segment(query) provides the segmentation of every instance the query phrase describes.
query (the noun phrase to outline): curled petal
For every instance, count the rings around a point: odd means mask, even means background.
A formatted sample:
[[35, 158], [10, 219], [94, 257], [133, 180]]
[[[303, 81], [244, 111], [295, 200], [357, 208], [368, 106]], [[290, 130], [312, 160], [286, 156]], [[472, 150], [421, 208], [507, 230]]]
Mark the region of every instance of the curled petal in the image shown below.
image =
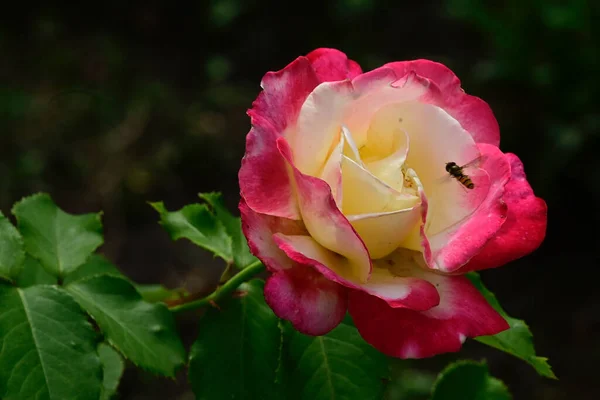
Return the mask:
[[246, 152], [239, 173], [239, 178], [241, 194], [251, 209], [259, 213], [299, 220], [299, 211], [291, 187], [290, 179], [287, 173], [286, 165], [277, 148], [276, 140], [289, 130], [293, 130], [301, 107], [307, 97], [319, 83], [318, 79], [308, 59], [304, 57], [300, 57], [280, 71], [267, 73], [260, 84], [263, 88], [248, 114], [251, 118], [252, 128], [246, 138]]
[[509, 182], [505, 186], [504, 194], [502, 198], [507, 208], [507, 218], [500, 229], [475, 257], [456, 272], [465, 273], [469, 271], [486, 269], [500, 266], [528, 254], [538, 248], [545, 236], [547, 221], [547, 208], [544, 200], [535, 196], [531, 187], [527, 181], [522, 162], [513, 154], [509, 153], [504, 155], [510, 164], [511, 174]]
[[466, 94], [461, 87], [460, 81], [452, 71], [442, 64], [427, 60], [421, 60], [387, 63], [381, 68], [392, 68], [398, 76], [403, 76], [411, 72], [428, 79], [436, 85], [439, 91], [439, 96], [430, 97], [429, 101], [442, 108], [458, 121], [465, 130], [471, 134], [477, 143], [485, 143], [499, 146], [500, 138], [499, 127], [491, 109], [487, 103], [480, 98]]
[[[406, 132], [398, 128], [394, 130], [385, 130], [385, 128], [377, 130], [378, 126], [374, 122], [370, 128], [368, 134], [369, 139], [368, 144], [363, 150], [366, 167], [372, 174], [391, 187], [401, 192], [404, 185], [404, 176], [402, 169], [406, 162], [409, 149], [409, 138]], [[380, 157], [368, 159], [370, 149], [372, 154], [376, 154]], [[376, 147], [380, 149], [372, 149], [372, 143], [377, 143]]]
[[387, 105], [415, 101], [428, 94], [428, 82], [419, 78], [414, 74], [400, 76], [395, 73], [393, 69], [382, 67], [363, 74], [352, 80], [352, 84], [356, 95], [355, 101], [347, 108], [344, 118], [344, 122], [353, 136], [354, 141], [359, 149], [367, 143], [368, 130], [374, 114]]
[[329, 280], [309, 266], [299, 265], [293, 268], [276, 272], [267, 279], [264, 290], [266, 301], [278, 317], [289, 320], [298, 331], [311, 335], [321, 335], [325, 334], [337, 326], [344, 318], [347, 308], [347, 288]]
[[342, 156], [342, 179], [344, 192], [342, 205], [342, 209], [346, 215], [351, 215], [371, 213], [379, 213], [409, 209], [415, 206], [419, 200], [416, 196], [401, 193], [386, 184], [370, 172], [346, 156]]
[[368, 282], [360, 282], [347, 274], [347, 269], [344, 264], [347, 260], [321, 246], [309, 236], [292, 236], [277, 234], [274, 239], [281, 249], [293, 260], [298, 263], [312, 266], [330, 280], [349, 288], [360, 290], [382, 299], [393, 307], [403, 307], [420, 310], [426, 310], [437, 305], [439, 301], [439, 296], [434, 286], [424, 280], [409, 274], [399, 275], [392, 275], [386, 268], [384, 263], [382, 268], [374, 268]]
[[327, 48], [320, 48], [311, 52], [306, 56], [309, 60], [317, 76], [321, 82], [344, 80], [345, 79], [352, 79], [362, 73], [360, 66], [354, 60], [349, 60], [345, 54], [338, 50]]
[[[452, 226], [438, 233], [431, 234], [425, 229], [423, 233], [424, 254], [428, 265], [433, 268], [446, 272], [452, 272], [464, 265], [482, 249], [484, 245], [494, 237], [506, 220], [507, 208], [503, 198], [505, 191], [505, 186], [510, 177], [510, 167], [504, 154], [495, 146], [484, 144], [479, 144], [480, 152], [485, 158], [481, 168], [486, 172], [488, 185], [484, 193], [477, 193], [479, 182], [475, 180], [475, 189], [469, 191], [460, 187], [459, 182], [450, 182], [464, 193], [466, 197], [473, 196], [473, 201], [480, 204], [472, 215], [463, 223]], [[481, 200], [476, 200], [476, 196], [486, 196]]]
[[414, 227], [417, 226], [420, 219], [420, 203], [411, 208], [398, 211], [369, 214], [364, 214], [356, 216], [348, 216], [349, 221], [363, 240], [369, 252], [372, 259], [376, 259], [381, 258], [389, 254], [399, 247], [413, 231]]
[[407, 276], [401, 276], [393, 275], [387, 268], [375, 268], [368, 283], [361, 285], [360, 290], [371, 295], [386, 301], [389, 306], [393, 308], [403, 308], [420, 311], [428, 310], [438, 305], [440, 301], [440, 296], [434, 285], [426, 280], [417, 277]]
[[301, 221], [291, 220], [257, 213], [250, 209], [246, 202], [242, 199], [239, 204], [239, 208], [241, 216], [243, 232], [248, 241], [249, 247], [252, 253], [258, 258], [272, 271], [292, 268], [295, 264], [276, 244], [273, 240], [273, 235], [277, 233], [282, 233], [292, 235], [297, 235], [308, 234]]
[[320, 84], [307, 98], [299, 112], [296, 131], [286, 137], [291, 146], [295, 165], [302, 173], [312, 176], [318, 176], [332, 150], [339, 142], [340, 138], [344, 112], [353, 99], [354, 91], [350, 80], [329, 82]]
[[366, 281], [371, 271], [371, 261], [366, 247], [349, 222], [337, 206], [332, 196], [330, 186], [321, 179], [303, 174], [294, 166], [290, 148], [284, 138], [279, 138], [278, 145], [281, 153], [286, 160], [293, 175], [298, 202], [303, 221], [312, 238], [322, 246], [347, 260], [346, 266], [349, 270], [344, 273], [350, 274], [360, 281]]
[[440, 304], [426, 311], [417, 311], [404, 308], [394, 308], [381, 299], [361, 291], [352, 290], [349, 296], [349, 310], [360, 333], [366, 341], [382, 352], [390, 356], [402, 358], [424, 358], [443, 353], [458, 351], [467, 337], [495, 334], [509, 328], [508, 324], [486, 301], [464, 276], [444, 276], [431, 273], [427, 273], [426, 279], [436, 287], [440, 296]]
[[323, 168], [320, 178], [324, 180], [330, 186], [333, 197], [338, 208], [341, 208], [343, 195], [342, 184], [342, 167], [343, 151], [345, 143], [344, 135], [340, 135], [339, 142], [332, 150]]

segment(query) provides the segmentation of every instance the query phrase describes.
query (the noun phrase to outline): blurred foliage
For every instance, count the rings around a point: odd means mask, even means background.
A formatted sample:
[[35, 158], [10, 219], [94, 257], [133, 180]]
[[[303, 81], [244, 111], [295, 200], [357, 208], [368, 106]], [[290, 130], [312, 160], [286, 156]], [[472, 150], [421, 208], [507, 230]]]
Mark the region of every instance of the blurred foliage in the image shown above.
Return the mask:
[[[591, 0], [497, 0], [493, 1], [459, 0], [402, 1], [386, 0], [307, 0], [293, 5], [273, 0], [209, 0], [185, 6], [151, 1], [139, 4], [110, 1], [89, 5], [53, 3], [38, 8], [16, 3], [4, 16], [0, 29], [0, 207], [5, 213], [16, 199], [40, 190], [48, 192], [71, 213], [103, 209], [107, 240], [102, 250], [136, 280], [203, 287], [221, 274], [207, 272], [214, 262], [185, 247], [173, 247], [156, 222], [156, 216], [146, 201], [164, 200], [170, 210], [195, 201], [197, 192], [222, 191], [228, 208], [234, 210], [239, 199], [237, 175], [249, 121], [245, 113], [260, 89], [259, 82], [265, 71], [280, 69], [299, 55], [318, 47], [338, 47], [368, 70], [389, 61], [422, 58], [443, 62], [456, 72], [468, 93], [484, 98], [493, 108], [502, 129], [502, 149], [520, 155], [534, 190], [548, 202], [550, 219], [547, 241], [536, 253], [505, 268], [485, 272], [482, 276], [510, 314], [527, 321], [535, 335], [538, 352], [549, 355], [561, 382], [544, 382], [517, 361], [467, 345], [466, 353], [488, 358], [491, 372], [506, 382], [517, 398], [555, 400], [570, 397], [593, 399], [594, 366], [590, 360], [600, 355], [595, 329], [600, 325], [600, 304], [593, 280], [580, 281], [581, 274], [563, 273], [565, 266], [591, 266], [600, 263], [595, 236], [580, 234], [584, 224], [594, 226], [600, 223], [600, 215], [592, 211], [575, 218], [573, 210], [595, 210], [600, 198], [599, 126], [600, 64], [599, 2]], [[124, 398], [147, 398], [174, 391], [173, 383], [140, 381], [140, 375], [125, 371]], [[398, 370], [397, 379], [428, 382], [432, 376]], [[435, 372], [452, 357], [420, 363]], [[393, 398], [408, 398], [392, 381]], [[181, 328], [193, 339], [196, 321]]]
[[[560, 174], [567, 167], [577, 163], [576, 158], [581, 157], [586, 147], [597, 144], [600, 137], [600, 113], [597, 100], [600, 96], [600, 80], [596, 77], [600, 67], [600, 30], [593, 23], [594, 18], [600, 17], [600, 3], [586, 0], [561, 1], [547, 0], [484, 2], [473, 0], [447, 0], [447, 9], [450, 16], [468, 23], [486, 37], [486, 43], [489, 47], [487, 58], [476, 63], [472, 68], [472, 74], [467, 75], [476, 85], [506, 92], [506, 88], [518, 88], [525, 98], [514, 101], [506, 116], [499, 114], [503, 131], [509, 133], [503, 137], [504, 144], [537, 156], [537, 170], [532, 170], [530, 164], [526, 164], [533, 177], [534, 186], [546, 196], [557, 194], [550, 186], [554, 184], [553, 176]], [[595, 160], [586, 160], [586, 170], [600, 171], [600, 164]], [[598, 195], [599, 185], [594, 185], [590, 188]], [[576, 178], [571, 171], [568, 178]]]

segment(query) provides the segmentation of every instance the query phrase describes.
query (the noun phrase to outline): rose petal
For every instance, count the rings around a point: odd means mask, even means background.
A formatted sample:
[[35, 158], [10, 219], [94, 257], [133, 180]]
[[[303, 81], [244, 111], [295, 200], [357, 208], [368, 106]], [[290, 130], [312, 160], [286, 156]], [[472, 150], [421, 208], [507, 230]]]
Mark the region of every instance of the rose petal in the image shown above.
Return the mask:
[[390, 356], [402, 358], [419, 358], [430, 357], [442, 353], [458, 351], [466, 338], [484, 335], [492, 335], [509, 328], [508, 324], [487, 302], [467, 278], [460, 276], [445, 276], [425, 271], [425, 278], [437, 288], [440, 296], [440, 304], [426, 311], [416, 311], [404, 308], [393, 308], [383, 300], [358, 290], [351, 291], [349, 295], [349, 310], [360, 333], [366, 341], [382, 352]]
[[247, 203], [255, 212], [292, 219], [300, 219], [299, 211], [291, 187], [286, 165], [277, 148], [276, 143], [277, 138], [282, 136], [286, 130], [293, 129], [302, 105], [307, 97], [319, 83], [318, 79], [308, 59], [304, 57], [300, 57], [280, 71], [267, 73], [261, 83], [263, 90], [253, 104], [253, 108], [247, 112], [251, 119], [252, 128], [246, 138], [246, 152], [239, 173], [239, 178], [241, 194]]
[[372, 213], [378, 213], [408, 209], [412, 208], [418, 203], [419, 199], [415, 196], [401, 193], [387, 185], [371, 173], [346, 156], [342, 156], [342, 185], [344, 193], [343, 197], [342, 208], [344, 214], [349, 215]]
[[325, 162], [333, 147], [339, 143], [344, 112], [354, 99], [354, 88], [349, 80], [344, 81], [326, 82], [321, 84], [315, 88], [305, 101], [298, 116], [297, 127], [295, 133], [285, 136], [291, 145], [295, 165], [301, 173], [313, 176], [318, 176]]
[[407, 249], [419, 252], [430, 249], [427, 241], [422, 239], [425, 237], [424, 232], [429, 206], [428, 199], [423, 186], [415, 171], [410, 168], [408, 168], [406, 172], [406, 176], [408, 180], [415, 189], [420, 201], [420, 217], [421, 223], [415, 225], [405, 239], [399, 246], [401, 249]]
[[349, 268], [347, 272], [362, 282], [366, 281], [371, 271], [371, 263], [368, 252], [364, 244], [347, 219], [338, 208], [332, 196], [330, 186], [321, 179], [306, 175], [300, 172], [293, 163], [291, 150], [285, 138], [279, 138], [277, 143], [281, 153], [288, 163], [294, 177], [297, 198], [303, 221], [309, 233], [319, 244], [345, 258], [348, 262], [347, 267]]
[[465, 265], [456, 272], [465, 273], [469, 271], [485, 269], [500, 266], [530, 253], [539, 247], [545, 236], [547, 221], [547, 208], [544, 200], [535, 196], [533, 191], [527, 181], [522, 162], [513, 154], [509, 153], [504, 155], [510, 164], [511, 176], [505, 187], [504, 194], [502, 198], [508, 209], [506, 219], [499, 231], [487, 243], [480, 252]]
[[381, 68], [392, 68], [398, 76], [403, 76], [411, 72], [415, 72], [419, 75], [434, 82], [439, 89], [441, 95], [430, 100], [448, 112], [454, 118], [458, 121], [465, 130], [471, 134], [477, 143], [486, 143], [499, 146], [500, 138], [499, 127], [491, 109], [486, 102], [477, 97], [466, 94], [460, 85], [460, 81], [451, 70], [442, 64], [427, 60], [413, 60], [415, 61], [395, 62], [386, 64]]
[[[480, 153], [471, 136], [450, 116], [441, 109], [431, 105], [414, 102], [408, 102], [388, 106], [377, 113], [373, 119], [389, 119], [390, 114], [402, 119], [401, 126], [408, 135], [410, 142], [410, 150], [405, 163], [416, 172], [423, 185], [429, 201], [429, 209], [428, 228], [432, 233], [436, 233], [458, 222], [475, 210], [478, 204], [465, 204], [464, 197], [468, 194], [471, 198], [474, 192], [466, 190], [457, 182], [451, 178], [445, 168], [447, 162], [455, 162], [459, 165], [464, 165], [479, 157]], [[480, 184], [477, 191], [484, 189]]]
[[309, 236], [296, 236], [276, 234], [273, 239], [283, 251], [293, 260], [301, 264], [310, 265], [323, 274], [326, 278], [349, 288], [361, 290], [383, 299], [393, 307], [405, 307], [413, 309], [424, 310], [431, 308], [439, 303], [439, 296], [433, 286], [422, 279], [412, 276], [393, 276], [384, 268], [375, 268], [368, 282], [359, 282], [352, 276], [347, 274], [347, 268], [344, 264], [347, 260], [321, 246]]
[[289, 320], [298, 331], [311, 335], [321, 335], [325, 334], [337, 326], [344, 318], [347, 308], [347, 288], [329, 280], [309, 266], [300, 265], [291, 269], [279, 271], [270, 276], [266, 281], [264, 292], [266, 301], [278, 317]]
[[355, 215], [348, 216], [348, 219], [365, 244], [372, 259], [378, 259], [386, 256], [396, 249], [404, 242], [415, 227], [420, 219], [420, 203], [411, 208], [392, 212]]
[[[424, 253], [428, 265], [432, 268], [447, 272], [453, 272], [465, 264], [480, 251], [487, 242], [494, 237], [505, 221], [507, 209], [503, 199], [506, 184], [510, 177], [510, 166], [504, 154], [495, 146], [480, 143], [479, 147], [484, 159], [481, 168], [487, 172], [490, 185], [483, 201], [473, 200], [474, 202], [481, 203], [475, 212], [465, 222], [435, 234], [430, 234], [426, 227], [423, 239], [425, 249]], [[464, 189], [465, 197], [471, 195], [475, 197], [479, 194], [470, 192], [476, 192], [479, 183], [475, 180], [475, 189], [468, 191]], [[429, 212], [426, 218], [430, 218]]]
[[273, 271], [278, 270], [292, 268], [295, 264], [276, 244], [273, 240], [273, 234], [278, 233], [283, 233], [293, 235], [297, 235], [308, 234], [301, 221], [292, 220], [260, 214], [252, 211], [242, 198], [239, 204], [239, 208], [241, 216], [243, 233], [247, 239], [249, 247], [252, 253], [263, 262], [266, 267]]
[[416, 74], [402, 75], [398, 76], [392, 69], [378, 68], [378, 69], [365, 73], [353, 79], [352, 83], [356, 95], [356, 99], [347, 110], [344, 119], [345, 125], [351, 132], [358, 149], [363, 147], [367, 140], [369, 127], [375, 113], [387, 105], [415, 101], [427, 94], [429, 82], [423, 79], [419, 79]]
[[348, 79], [352, 79], [362, 73], [360, 66], [353, 60], [349, 60], [345, 54], [339, 50], [327, 48], [320, 48], [311, 52], [306, 56], [310, 61], [312, 66], [320, 81], [324, 82]]
[[332, 195], [339, 209], [341, 208], [342, 202], [342, 196], [343, 192], [342, 187], [342, 159], [345, 142], [344, 135], [340, 135], [339, 141], [332, 151], [323, 168], [320, 178], [324, 180], [331, 187]]
[[[404, 177], [402, 169], [406, 161], [409, 149], [409, 138], [405, 131], [399, 129], [391, 130], [386, 129], [387, 125], [379, 131], [376, 124], [372, 124], [369, 130], [367, 145], [362, 151], [363, 159], [366, 167], [372, 174], [391, 187], [401, 192], [403, 191], [404, 181]], [[374, 154], [382, 155], [381, 148], [387, 148], [387, 155], [385, 152], [383, 157], [373, 158], [368, 156]], [[379, 148], [373, 148], [372, 143], [377, 143]]]

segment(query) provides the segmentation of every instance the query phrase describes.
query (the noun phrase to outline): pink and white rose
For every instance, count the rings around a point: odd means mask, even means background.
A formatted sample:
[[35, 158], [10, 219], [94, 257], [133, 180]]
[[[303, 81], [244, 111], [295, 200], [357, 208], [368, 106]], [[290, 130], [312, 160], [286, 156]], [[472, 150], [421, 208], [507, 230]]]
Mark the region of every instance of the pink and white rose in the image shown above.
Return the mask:
[[[495, 312], [463, 274], [470, 271], [496, 267], [534, 251], [544, 239], [546, 227], [546, 205], [542, 199], [535, 197], [517, 157], [499, 150], [499, 128], [490, 107], [483, 101], [462, 91], [458, 78], [444, 65], [427, 60], [393, 62], [364, 74], [359, 65], [338, 50], [320, 48], [292, 62], [280, 71], [266, 73], [261, 84], [263, 89], [248, 113], [252, 122], [239, 175], [242, 199], [240, 205], [244, 231], [252, 251], [272, 272], [265, 285], [265, 299], [278, 316], [288, 320], [302, 333], [321, 336], [336, 327], [349, 310], [361, 335], [380, 351], [395, 357], [420, 358], [458, 350], [467, 337], [496, 334], [508, 328], [507, 322]], [[468, 164], [474, 160], [480, 160], [464, 170], [475, 184], [469, 190], [445, 171], [446, 163]]]

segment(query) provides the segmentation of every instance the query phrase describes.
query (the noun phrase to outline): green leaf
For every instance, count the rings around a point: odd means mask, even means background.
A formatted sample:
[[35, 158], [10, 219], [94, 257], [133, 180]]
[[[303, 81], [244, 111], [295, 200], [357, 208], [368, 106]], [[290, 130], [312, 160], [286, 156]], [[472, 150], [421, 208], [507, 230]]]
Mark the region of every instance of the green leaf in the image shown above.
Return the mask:
[[428, 371], [416, 368], [412, 365], [419, 365], [419, 362], [414, 360], [404, 360], [393, 358], [389, 360], [390, 364], [390, 381], [386, 388], [386, 395], [384, 398], [390, 400], [409, 400], [428, 399], [431, 395], [432, 387], [436, 379], [436, 375]]
[[224, 259], [227, 262], [233, 262], [231, 239], [222, 223], [212, 214], [206, 205], [202, 204], [194, 204], [188, 205], [177, 211], [171, 212], [167, 211], [163, 202], [150, 203], [154, 209], [159, 212], [161, 220], [161, 224], [169, 234], [172, 240], [176, 240], [184, 238]]
[[25, 261], [21, 272], [17, 278], [17, 285], [24, 288], [30, 286], [47, 284], [48, 285], [53, 285], [57, 284], [57, 278], [45, 270], [37, 259], [35, 259], [29, 255], [26, 255]]
[[180, 299], [190, 294], [183, 289], [169, 289], [164, 286], [160, 284], [134, 284], [135, 288], [145, 301], [152, 303], [157, 302], [163, 302], [171, 300]]
[[12, 212], [17, 218], [19, 229], [24, 239], [27, 252], [41, 261], [42, 266], [55, 276], [63, 277], [85, 262], [91, 253], [103, 243], [101, 217], [101, 213], [80, 215], [71, 215], [58, 208], [48, 194], [38, 194], [25, 198], [14, 205]]
[[79, 306], [67, 293], [55, 286], [39, 285], [23, 289], [0, 284], [0, 355], [0, 398], [7, 400], [31, 399], [42, 400], [97, 400], [100, 396], [102, 377], [101, 365], [96, 349], [96, 334]]
[[85, 263], [66, 276], [63, 283], [65, 285], [79, 280], [88, 278], [93, 276], [106, 275], [114, 276], [124, 278], [126, 279], [124, 275], [118, 270], [119, 269], [104, 257], [98, 254], [92, 254]]
[[7, 218], [0, 212], [0, 277], [12, 281], [18, 276], [22, 269], [25, 256], [23, 241], [22, 237], [17, 230]]
[[508, 330], [492, 336], [482, 336], [475, 338], [475, 340], [508, 353], [525, 361], [532, 365], [540, 375], [550, 378], [556, 379], [556, 377], [547, 361], [547, 357], [537, 357], [533, 343], [533, 336], [529, 328], [524, 321], [508, 316], [506, 312], [502, 309], [495, 295], [484, 286], [478, 273], [472, 272], [466, 275], [494, 309], [506, 319], [510, 326]]
[[177, 369], [183, 365], [185, 357], [185, 351], [176, 330], [172, 316], [164, 304], [150, 304], [144, 301], [131, 283], [120, 277], [101, 275], [79, 280], [71, 283], [65, 287], [80, 305], [88, 312], [98, 325], [110, 344], [120, 351], [123, 355], [137, 365], [159, 374], [173, 377]]
[[275, 374], [278, 364], [280, 341], [280, 331], [278, 327], [278, 319], [264, 301], [263, 290], [264, 282], [256, 279], [240, 285], [239, 290], [243, 296], [221, 304], [221, 310], [210, 308], [202, 318], [199, 336], [190, 350], [189, 380], [197, 399], [278, 399]]
[[228, 234], [231, 238], [233, 259], [235, 264], [238, 268], [243, 269], [257, 260], [250, 252], [247, 241], [242, 231], [241, 222], [240, 217], [234, 217], [227, 209], [224, 204], [221, 193], [203, 193], [199, 194], [199, 197], [208, 203], [216, 216], [223, 224]]
[[119, 383], [124, 371], [125, 365], [121, 355], [111, 346], [105, 343], [100, 343], [98, 347], [98, 354], [103, 367], [103, 379], [101, 400], [109, 400], [113, 398], [116, 393]]
[[488, 369], [486, 364], [473, 361], [458, 361], [448, 366], [440, 374], [434, 386], [431, 400], [509, 400], [513, 398], [505, 385], [499, 380], [489, 375]]
[[287, 358], [285, 367], [286, 385], [290, 390], [289, 395], [300, 399], [307, 400], [381, 399], [384, 391], [384, 379], [389, 378], [389, 370], [387, 357], [373, 348], [363, 340], [349, 318], [345, 319], [340, 325], [326, 335], [322, 336], [309, 336], [302, 334], [291, 328], [286, 329], [289, 335], [287, 343]]

